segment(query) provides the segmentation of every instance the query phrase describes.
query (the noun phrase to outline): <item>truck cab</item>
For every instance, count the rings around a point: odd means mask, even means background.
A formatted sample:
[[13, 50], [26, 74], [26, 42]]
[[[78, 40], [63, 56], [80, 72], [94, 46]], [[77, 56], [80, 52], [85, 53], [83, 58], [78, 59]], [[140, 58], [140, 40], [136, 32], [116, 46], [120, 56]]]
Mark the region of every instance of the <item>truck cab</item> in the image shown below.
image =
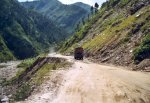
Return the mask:
[[77, 47], [76, 49], [75, 47], [74, 54], [74, 59], [79, 60], [83, 60], [84, 52], [83, 48], [81, 47]]

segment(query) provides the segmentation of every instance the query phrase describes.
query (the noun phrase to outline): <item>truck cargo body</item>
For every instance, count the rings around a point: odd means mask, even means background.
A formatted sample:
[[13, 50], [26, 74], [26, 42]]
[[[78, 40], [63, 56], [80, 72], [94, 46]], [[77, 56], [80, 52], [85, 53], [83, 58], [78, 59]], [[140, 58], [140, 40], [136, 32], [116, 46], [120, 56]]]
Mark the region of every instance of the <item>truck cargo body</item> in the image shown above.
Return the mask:
[[74, 59], [79, 60], [83, 60], [84, 52], [83, 48], [81, 47], [77, 47], [79, 48], [75, 48], [74, 55]]

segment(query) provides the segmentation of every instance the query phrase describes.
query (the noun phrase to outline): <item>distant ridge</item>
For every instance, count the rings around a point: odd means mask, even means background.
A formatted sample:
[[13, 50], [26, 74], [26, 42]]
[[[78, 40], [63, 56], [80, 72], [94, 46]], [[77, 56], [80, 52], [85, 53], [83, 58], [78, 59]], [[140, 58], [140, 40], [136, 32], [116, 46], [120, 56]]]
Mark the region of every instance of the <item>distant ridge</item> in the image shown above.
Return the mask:
[[25, 2], [21, 2], [21, 4], [25, 7], [29, 9], [35, 10], [35, 11], [40, 13], [46, 16], [55, 22], [60, 26], [70, 33], [71, 35], [75, 30], [77, 22], [78, 24], [79, 22], [79, 21], [83, 20], [81, 19], [87, 17], [87, 16], [90, 12], [90, 6], [86, 4], [79, 2], [74, 4], [68, 5], [63, 4], [57, 0], [41, 0], [41, 1]]

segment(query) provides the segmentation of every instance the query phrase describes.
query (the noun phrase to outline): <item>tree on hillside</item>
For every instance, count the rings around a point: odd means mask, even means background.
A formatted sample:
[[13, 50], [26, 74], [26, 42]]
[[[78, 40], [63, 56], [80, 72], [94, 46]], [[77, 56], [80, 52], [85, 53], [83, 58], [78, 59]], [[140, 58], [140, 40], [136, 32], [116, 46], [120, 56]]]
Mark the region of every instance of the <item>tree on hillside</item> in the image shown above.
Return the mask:
[[82, 24], [85, 25], [85, 22], [83, 17], [82, 20]]
[[90, 19], [90, 14], [88, 14], [88, 22]]
[[107, 9], [109, 6], [109, 4], [108, 0], [105, 0], [107, 1], [103, 3], [101, 7], [102, 8], [106, 7]]
[[78, 31], [79, 31], [80, 27], [80, 21], [79, 21], [76, 26], [75, 30]]
[[91, 8], [91, 14], [93, 14], [94, 7], [92, 5]]
[[97, 13], [99, 7], [98, 3], [95, 3], [95, 13]]

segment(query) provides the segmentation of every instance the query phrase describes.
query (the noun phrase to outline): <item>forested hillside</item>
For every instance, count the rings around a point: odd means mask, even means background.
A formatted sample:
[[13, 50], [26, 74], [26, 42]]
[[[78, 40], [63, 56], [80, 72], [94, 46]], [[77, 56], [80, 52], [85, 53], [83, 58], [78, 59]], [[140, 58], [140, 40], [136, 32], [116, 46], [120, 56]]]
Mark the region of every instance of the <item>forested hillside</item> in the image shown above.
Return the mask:
[[147, 69], [150, 65], [150, 59], [149, 61], [150, 55], [150, 1], [148, 0], [110, 0], [106, 2], [105, 2], [97, 13], [91, 17], [90, 21], [87, 21], [85, 25], [81, 27], [81, 29], [74, 34], [76, 35], [73, 36], [68, 40], [64, 43], [60, 50], [62, 52], [69, 53], [73, 53], [74, 48], [78, 45], [82, 45], [85, 50], [85, 55], [88, 57], [92, 58], [94, 61], [99, 62], [111, 63], [112, 64], [125, 66], [129, 66], [133, 68], [140, 69]]
[[55, 22], [61, 27], [65, 29], [68, 33], [72, 34], [73, 33], [75, 29], [77, 24], [84, 18], [88, 18], [87, 17], [90, 13], [90, 6], [86, 4], [81, 3], [81, 2], [69, 5], [62, 4], [62, 3], [57, 0], [39, 0], [41, 1], [25, 2], [20, 3], [25, 7], [29, 9], [33, 10], [42, 14], [46, 16]]
[[52, 21], [38, 13], [28, 10], [23, 7], [15, 0], [0, 0], [0, 46], [0, 62], [5, 62], [3, 61], [11, 60], [16, 58], [18, 59], [22, 59], [35, 56], [39, 54], [42, 51], [55, 43], [57, 43], [65, 39], [67, 33], [65, 32], [61, 29], [56, 26], [55, 25]]

